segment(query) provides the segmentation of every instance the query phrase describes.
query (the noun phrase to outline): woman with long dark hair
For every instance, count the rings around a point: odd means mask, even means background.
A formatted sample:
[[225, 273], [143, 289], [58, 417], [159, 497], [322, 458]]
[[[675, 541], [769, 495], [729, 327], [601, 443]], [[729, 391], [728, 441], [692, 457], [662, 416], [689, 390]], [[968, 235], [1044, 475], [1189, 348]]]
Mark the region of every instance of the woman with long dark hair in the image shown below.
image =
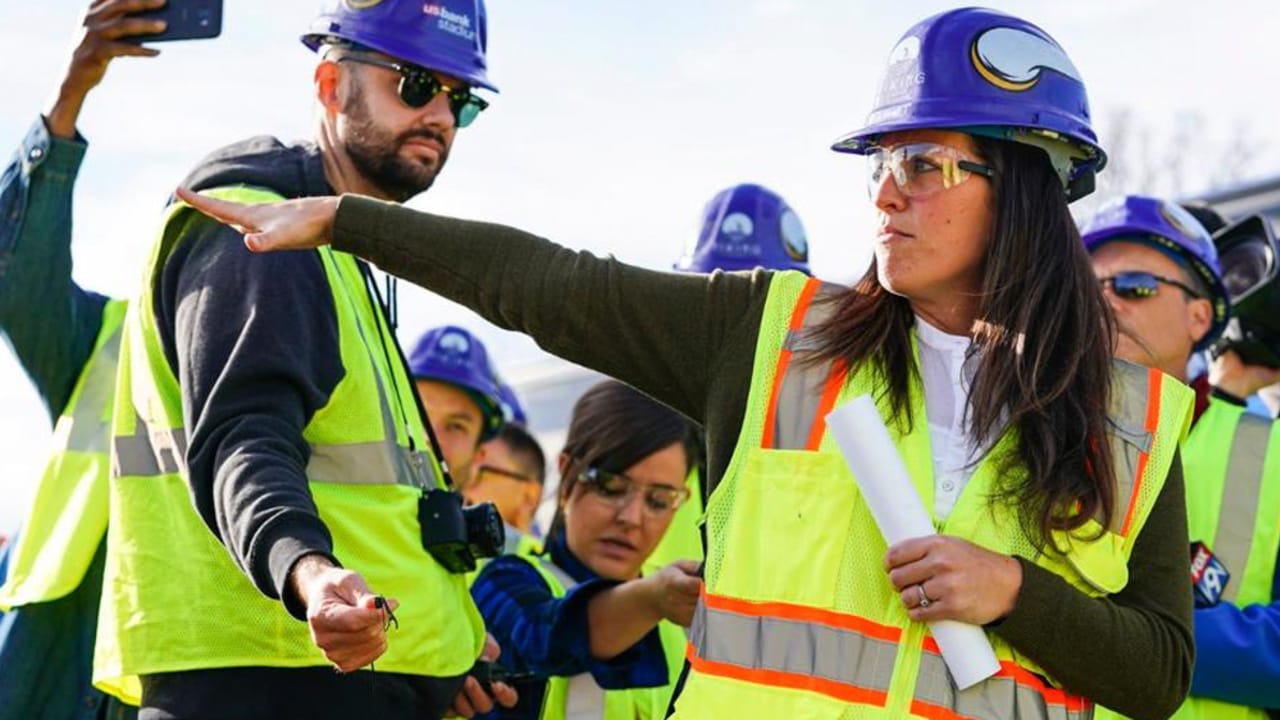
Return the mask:
[[484, 567], [471, 589], [487, 628], [502, 648], [501, 665], [518, 677], [519, 702], [514, 708], [497, 710], [490, 716], [510, 720], [599, 720], [603, 718], [658, 720], [664, 717], [673, 684], [681, 668], [686, 641], [680, 627], [690, 623], [701, 584], [696, 575], [698, 562], [677, 562], [643, 578], [640, 569], [667, 530], [677, 509], [690, 496], [685, 481], [697, 453], [691, 424], [679, 414], [620, 382], [608, 379], [590, 388], [576, 403], [559, 463], [558, 509], [541, 555], [503, 555]]
[[[880, 218], [873, 265], [853, 287], [828, 287], [796, 273], [715, 274], [705, 277], [662, 275], [572, 252], [510, 228], [436, 217], [357, 197], [306, 200], [268, 207], [231, 206], [184, 194], [187, 201], [245, 229], [252, 249], [313, 247], [326, 241], [480, 312], [501, 327], [525, 331], [554, 353], [628, 382], [706, 426], [709, 460], [705, 585], [691, 633], [688, 677], [675, 703], [675, 717], [936, 718], [1088, 718], [1094, 701], [1138, 718], [1161, 718], [1173, 711], [1188, 688], [1192, 653], [1182, 478], [1176, 450], [1190, 411], [1190, 391], [1160, 373], [1111, 360], [1113, 324], [1066, 205], [1090, 192], [1106, 157], [1092, 132], [1083, 82], [1062, 48], [1039, 27], [998, 12], [967, 7], [917, 23], [894, 47], [875, 107], [865, 126], [836, 142], [835, 150], [867, 155], [870, 191]], [[887, 547], [824, 425], [828, 410], [865, 393], [872, 395], [939, 533]], [[997, 674], [965, 690], [956, 686], [925, 623], [943, 619], [983, 626], [1001, 664]]]

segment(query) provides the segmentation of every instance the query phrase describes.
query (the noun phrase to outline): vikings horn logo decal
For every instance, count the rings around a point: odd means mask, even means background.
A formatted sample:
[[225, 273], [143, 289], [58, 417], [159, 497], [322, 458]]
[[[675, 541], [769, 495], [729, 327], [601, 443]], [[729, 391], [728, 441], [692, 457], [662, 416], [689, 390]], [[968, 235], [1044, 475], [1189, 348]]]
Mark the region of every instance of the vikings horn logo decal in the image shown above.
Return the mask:
[[1160, 206], [1160, 214], [1165, 221], [1186, 238], [1196, 238], [1199, 234], [1192, 229], [1200, 226], [1198, 221], [1188, 212], [1181, 207], [1167, 201], [1161, 201]]
[[443, 335], [438, 342], [438, 346], [441, 351], [448, 354], [459, 355], [466, 355], [470, 350], [470, 343], [466, 336], [455, 332], [450, 332]]
[[971, 59], [976, 70], [990, 83], [1002, 89], [1015, 92], [1029, 90], [1037, 84], [1045, 71], [1053, 71], [1081, 82], [1078, 72], [1063, 50], [1049, 38], [1021, 29], [1006, 27], [988, 29], [975, 39], [971, 47]]

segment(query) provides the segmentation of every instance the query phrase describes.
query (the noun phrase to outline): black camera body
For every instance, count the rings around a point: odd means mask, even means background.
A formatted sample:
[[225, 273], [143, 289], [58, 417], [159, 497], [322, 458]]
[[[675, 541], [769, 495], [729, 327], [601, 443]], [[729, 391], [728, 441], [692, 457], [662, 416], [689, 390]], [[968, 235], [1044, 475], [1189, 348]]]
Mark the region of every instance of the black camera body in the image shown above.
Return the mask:
[[463, 499], [458, 493], [436, 488], [425, 492], [419, 501], [419, 516], [422, 544], [431, 556], [451, 573], [462, 574], [475, 571], [478, 558], [494, 558], [502, 553], [505, 540], [505, 526], [494, 504], [486, 503], [463, 508]]
[[1235, 351], [1246, 364], [1280, 367], [1280, 248], [1269, 219], [1255, 214], [1221, 229], [1213, 237], [1219, 254], [1223, 279], [1232, 303], [1232, 317], [1223, 333], [1211, 350], [1215, 357], [1229, 349]]

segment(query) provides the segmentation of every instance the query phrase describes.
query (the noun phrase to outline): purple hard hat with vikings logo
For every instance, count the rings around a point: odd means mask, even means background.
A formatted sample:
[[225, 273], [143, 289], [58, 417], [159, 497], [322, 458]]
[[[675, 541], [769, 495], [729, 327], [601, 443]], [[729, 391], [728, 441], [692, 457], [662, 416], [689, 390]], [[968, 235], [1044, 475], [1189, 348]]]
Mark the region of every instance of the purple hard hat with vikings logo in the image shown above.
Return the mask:
[[330, 38], [349, 41], [413, 64], [458, 78], [469, 84], [496, 92], [497, 88], [488, 80], [486, 54], [486, 15], [483, 0], [329, 0], [301, 40], [314, 51]]
[[673, 266], [678, 271], [708, 273], [718, 269], [728, 271], [749, 270], [759, 267], [777, 270], [797, 270], [810, 275], [807, 237], [798, 216], [780, 195], [756, 184], [740, 184], [721, 191], [704, 207], [702, 227], [697, 240]]
[[451, 384], [465, 391], [481, 409], [484, 422], [480, 440], [487, 440], [496, 435], [504, 420], [503, 400], [498, 378], [491, 364], [485, 347], [482, 342], [466, 329], [456, 326], [443, 326], [427, 330], [416, 344], [409, 357], [409, 370], [414, 380], [431, 380]]
[[1085, 88], [1079, 73], [1060, 45], [1036, 25], [1000, 12], [981, 8], [961, 8], [930, 17], [911, 28], [892, 49], [877, 98], [865, 126], [840, 138], [833, 146], [835, 151], [864, 154], [876, 147], [884, 133], [921, 129], [950, 129], [1032, 145], [1045, 151], [1066, 189], [1069, 201], [1092, 193], [1094, 174], [1105, 165], [1106, 158], [1093, 131]]
[[1196, 346], [1196, 350], [1206, 349], [1226, 327], [1230, 313], [1230, 301], [1222, 276], [1217, 249], [1208, 231], [1185, 209], [1174, 203], [1148, 196], [1130, 195], [1111, 201], [1082, 223], [1080, 229], [1086, 249], [1091, 252], [1107, 242], [1120, 241], [1143, 243], [1163, 252], [1180, 265], [1191, 269], [1209, 291], [1209, 299], [1214, 311], [1213, 325]]

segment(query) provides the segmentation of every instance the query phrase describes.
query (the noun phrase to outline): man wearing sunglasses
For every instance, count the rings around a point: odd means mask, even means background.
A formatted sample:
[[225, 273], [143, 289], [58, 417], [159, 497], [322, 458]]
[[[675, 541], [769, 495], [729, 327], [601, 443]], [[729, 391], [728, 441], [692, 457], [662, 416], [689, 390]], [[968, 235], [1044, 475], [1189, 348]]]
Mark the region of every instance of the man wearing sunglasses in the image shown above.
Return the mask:
[[[439, 516], [424, 499], [445, 489], [437, 449], [368, 266], [342, 253], [304, 251], [266, 261], [249, 255], [235, 230], [206, 220], [177, 201], [169, 206], [125, 328], [109, 485], [112, 510], [95, 676], [98, 686], [141, 705], [141, 718], [235, 717], [240, 718], [436, 718], [448, 711], [467, 716], [516, 701], [510, 688], [495, 682], [491, 697], [468, 672], [478, 658], [496, 657], [463, 577], [436, 560], [424, 530]], [[351, 192], [402, 202], [429, 189], [444, 166], [456, 134], [487, 106], [475, 90], [495, 90], [486, 75], [486, 17], [482, 0], [332, 0], [301, 41], [320, 56], [312, 79], [319, 119], [313, 141], [288, 144], [264, 135], [215, 151], [182, 182], [183, 187], [251, 202]]]
[[[1193, 588], [1196, 606], [1194, 627], [1197, 652], [1190, 696], [1175, 718], [1266, 718], [1265, 709], [1280, 709], [1280, 576], [1275, 573], [1280, 547], [1280, 427], [1244, 412], [1244, 402], [1196, 377], [1197, 403], [1192, 428], [1183, 448]], [[1081, 233], [1118, 324], [1117, 355], [1126, 360], [1157, 368], [1185, 382], [1192, 354], [1207, 349], [1227, 325], [1230, 305], [1215, 246], [1207, 230], [1183, 208], [1154, 198], [1130, 195], [1106, 207], [1083, 224]], [[1097, 718], [1112, 718], [1116, 715], [1100, 708]]]

